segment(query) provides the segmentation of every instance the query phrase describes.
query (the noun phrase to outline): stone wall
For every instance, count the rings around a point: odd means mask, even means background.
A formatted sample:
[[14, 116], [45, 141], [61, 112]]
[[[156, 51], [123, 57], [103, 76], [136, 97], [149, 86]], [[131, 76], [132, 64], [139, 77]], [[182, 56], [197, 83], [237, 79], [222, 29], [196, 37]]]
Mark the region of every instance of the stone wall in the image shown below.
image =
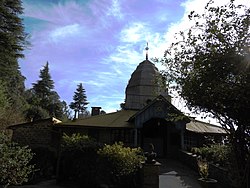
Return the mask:
[[52, 124], [53, 126], [53, 122], [52, 117], [48, 119], [39, 121], [31, 122], [13, 126], [10, 127], [13, 131], [12, 137], [12, 141], [19, 143], [21, 145], [29, 145], [30, 148], [45, 147], [56, 147], [58, 144], [59, 139], [55, 139], [59, 136], [57, 132], [53, 131]]

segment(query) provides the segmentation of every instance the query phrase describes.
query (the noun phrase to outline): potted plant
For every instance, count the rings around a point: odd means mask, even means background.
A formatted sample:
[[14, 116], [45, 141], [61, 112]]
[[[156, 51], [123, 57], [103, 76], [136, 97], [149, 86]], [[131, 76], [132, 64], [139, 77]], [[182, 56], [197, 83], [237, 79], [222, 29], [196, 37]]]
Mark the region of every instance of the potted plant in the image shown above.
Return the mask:
[[197, 180], [199, 181], [201, 186], [204, 188], [208, 188], [212, 187], [215, 188], [217, 183], [217, 180], [210, 178], [208, 178], [209, 172], [209, 164], [205, 159], [199, 158], [197, 160], [198, 170], [201, 177]]
[[150, 146], [150, 152], [145, 152], [146, 159], [146, 163], [151, 164], [155, 164], [156, 163], [156, 159], [155, 161], [157, 155], [154, 151], [154, 146], [152, 143], [148, 146]]

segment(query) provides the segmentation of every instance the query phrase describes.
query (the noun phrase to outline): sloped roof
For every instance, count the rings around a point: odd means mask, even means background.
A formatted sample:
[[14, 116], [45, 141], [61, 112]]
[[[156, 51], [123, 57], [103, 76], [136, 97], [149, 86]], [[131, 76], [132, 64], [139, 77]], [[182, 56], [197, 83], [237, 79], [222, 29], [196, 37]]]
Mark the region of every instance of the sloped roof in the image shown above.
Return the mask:
[[47, 121], [52, 122], [55, 126], [55, 124], [59, 124], [63, 122], [58, 119], [53, 117], [49, 117], [51, 118], [42, 119], [34, 121], [28, 122], [17, 124], [11, 125], [7, 127], [8, 129], [17, 128], [21, 126], [26, 126], [26, 125], [28, 126], [34, 124], [40, 124], [38, 123]]
[[[147, 105], [142, 109], [138, 111], [132, 116], [131, 116], [129, 120], [132, 121], [136, 118], [135, 117], [143, 113], [149, 108], [159, 101], [161, 101], [167, 104], [171, 110], [173, 112], [177, 114], [184, 114], [179, 110], [170, 102], [164, 97], [164, 96], [160, 95], [158, 96], [152, 101], [151, 102], [151, 103]], [[188, 116], [186, 120], [186, 121], [188, 120]]]
[[123, 110], [115, 112], [101, 115], [91, 116], [86, 118], [73, 120], [73, 121], [62, 123], [55, 126], [62, 125], [67, 126], [83, 126], [100, 127], [119, 128], [131, 128], [133, 127], [133, 123], [128, 122], [129, 118], [137, 112], [138, 111], [132, 110]]
[[227, 134], [227, 131], [221, 127], [219, 126], [214, 125], [207, 123], [201, 121], [195, 120], [192, 119], [189, 123], [186, 124], [186, 130], [197, 133], [207, 134], [205, 133], [214, 134]]

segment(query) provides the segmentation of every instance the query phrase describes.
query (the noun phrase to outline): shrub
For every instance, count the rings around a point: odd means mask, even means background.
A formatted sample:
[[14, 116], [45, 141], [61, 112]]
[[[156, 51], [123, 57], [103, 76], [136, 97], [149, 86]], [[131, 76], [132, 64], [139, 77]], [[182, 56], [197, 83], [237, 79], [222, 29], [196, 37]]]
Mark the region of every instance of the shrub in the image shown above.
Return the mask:
[[29, 150], [27, 146], [19, 146], [18, 144], [11, 142], [8, 138], [4, 133], [0, 132], [0, 180], [2, 184], [9, 185], [19, 185], [23, 183], [28, 181], [28, 176], [32, 173], [34, 169], [34, 165], [30, 165], [29, 163], [33, 156], [33, 154], [30, 149]]
[[36, 183], [40, 181], [45, 179], [49, 179], [53, 178], [54, 175], [55, 177], [56, 171], [57, 157], [56, 152], [52, 148], [46, 147], [36, 147], [38, 148], [33, 148], [32, 151], [35, 154], [31, 161], [31, 164], [35, 164], [37, 169], [33, 176], [31, 180], [33, 182], [31, 183]]
[[93, 149], [97, 148], [98, 145], [95, 139], [91, 138], [87, 135], [83, 135], [79, 134], [80, 133], [70, 135], [70, 136], [64, 133], [62, 143], [62, 150], [65, 151], [73, 151], [77, 150], [82, 151], [86, 151], [92, 148]]
[[85, 135], [77, 134], [72, 134], [71, 136], [64, 134], [61, 146], [62, 148], [60, 155], [58, 166], [57, 178], [58, 182], [65, 183], [68, 181], [80, 185], [84, 187], [94, 187], [97, 183], [96, 178], [96, 174], [98, 170], [97, 159], [97, 154], [96, 152], [100, 146], [95, 140]]
[[213, 163], [217, 163], [221, 165], [221, 166], [225, 166], [227, 161], [229, 160], [230, 150], [231, 152], [230, 146], [226, 145], [217, 144], [213, 144], [209, 146], [205, 146], [200, 148], [192, 148], [192, 152], [202, 157], [203, 158], [207, 159], [208, 161], [212, 161]]
[[[141, 163], [146, 159], [141, 155], [142, 151], [140, 148], [135, 148], [125, 147], [122, 142], [121, 142], [110, 145], [106, 145], [101, 149], [97, 152], [101, 157], [107, 161], [107, 166], [106, 171], [109, 171], [113, 181], [116, 184], [121, 184], [122, 182], [127, 182], [128, 185], [130, 183], [127, 181], [133, 181], [128, 177], [133, 177], [141, 166]], [[122, 181], [122, 179], [125, 179], [125, 181]]]

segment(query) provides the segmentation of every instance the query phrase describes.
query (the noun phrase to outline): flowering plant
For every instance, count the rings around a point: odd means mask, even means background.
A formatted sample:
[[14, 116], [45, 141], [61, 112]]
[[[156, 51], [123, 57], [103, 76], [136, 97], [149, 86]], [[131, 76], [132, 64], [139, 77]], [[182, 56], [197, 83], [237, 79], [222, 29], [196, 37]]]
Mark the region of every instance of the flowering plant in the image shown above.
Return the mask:
[[208, 162], [204, 159], [198, 158], [197, 161], [198, 166], [198, 170], [200, 175], [203, 179], [207, 179], [209, 174], [209, 166]]

